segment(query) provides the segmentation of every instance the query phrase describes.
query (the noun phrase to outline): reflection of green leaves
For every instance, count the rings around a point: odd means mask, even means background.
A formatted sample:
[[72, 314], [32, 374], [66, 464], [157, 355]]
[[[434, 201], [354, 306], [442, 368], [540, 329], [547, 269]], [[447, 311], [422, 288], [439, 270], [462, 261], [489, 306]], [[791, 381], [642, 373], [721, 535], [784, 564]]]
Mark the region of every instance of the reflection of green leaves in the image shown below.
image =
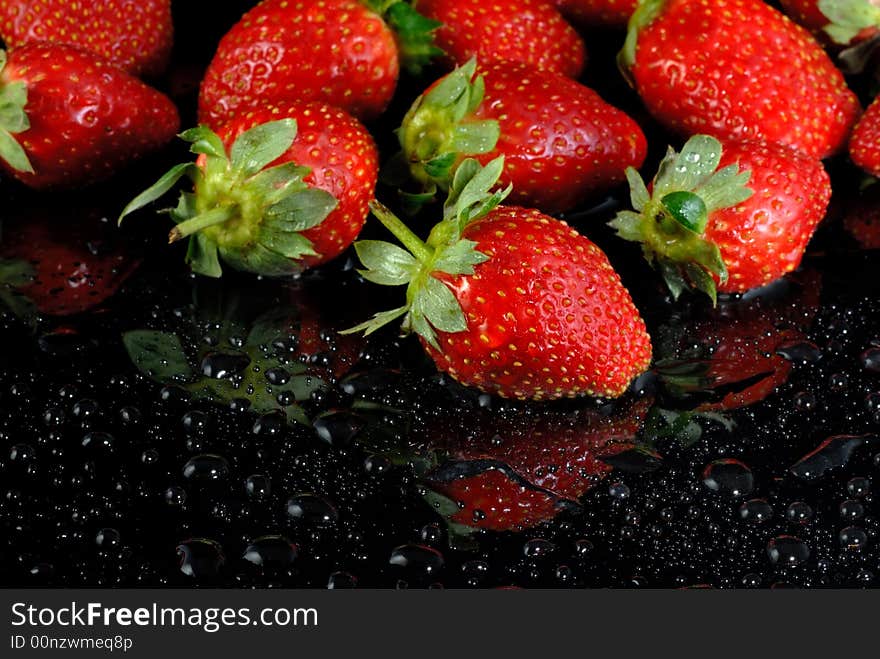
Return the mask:
[[193, 372], [188, 362], [179, 338], [173, 334], [164, 332], [148, 330], [137, 330], [128, 332], [123, 335], [123, 343], [130, 357], [137, 368], [143, 373], [149, 377], [164, 383], [185, 380], [192, 376]]
[[[279, 354], [277, 344], [286, 340], [294, 330], [290, 308], [279, 307], [266, 312], [251, 323], [249, 332], [239, 321], [230, 317], [222, 318], [216, 329], [223, 340], [217, 343], [229, 345], [233, 336], [246, 336], [244, 343], [237, 352], [246, 354], [251, 364], [241, 372], [226, 378], [213, 378], [202, 375], [200, 364], [209, 351], [223, 351], [217, 348], [205, 345], [198, 349], [186, 350], [178, 334], [149, 330], [136, 330], [123, 334], [123, 343], [132, 361], [141, 372], [157, 382], [182, 386], [196, 399], [226, 404], [235, 399], [247, 399], [250, 403], [250, 410], [260, 415], [281, 410], [290, 422], [309, 423], [308, 417], [298, 403], [310, 399], [315, 392], [326, 388], [326, 383], [320, 378], [308, 373], [306, 365], [298, 361], [288, 362], [283, 354]], [[272, 384], [266, 378], [266, 371], [279, 368], [286, 370], [290, 377], [282, 384]], [[279, 400], [281, 394], [288, 394], [294, 402], [284, 406]]]

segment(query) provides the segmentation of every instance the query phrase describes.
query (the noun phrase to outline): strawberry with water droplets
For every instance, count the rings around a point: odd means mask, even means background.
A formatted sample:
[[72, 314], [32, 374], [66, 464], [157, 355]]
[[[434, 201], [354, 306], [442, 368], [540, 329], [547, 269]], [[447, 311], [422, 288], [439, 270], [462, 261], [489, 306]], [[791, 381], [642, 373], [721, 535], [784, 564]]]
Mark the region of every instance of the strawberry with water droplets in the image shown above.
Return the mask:
[[7, 0], [0, 4], [0, 35], [9, 49], [33, 42], [48, 42], [79, 46], [112, 62], [120, 68], [134, 75], [157, 76], [165, 69], [171, 52], [173, 33], [171, 0], [104, 0], [100, 2], [72, 2], [68, 0]]
[[193, 193], [182, 193], [178, 206], [170, 213], [177, 224], [169, 236], [170, 243], [190, 236], [187, 260], [196, 273], [217, 277], [222, 274], [220, 259], [238, 270], [269, 276], [294, 275], [336, 257], [350, 245], [364, 224], [376, 184], [378, 163], [377, 149], [369, 133], [358, 121], [340, 109], [320, 103], [289, 103], [275, 107], [265, 106], [236, 118], [216, 134], [204, 125], [187, 131], [180, 136], [192, 144], [191, 151], [199, 155], [196, 163], [179, 164], [125, 207], [120, 219], [163, 196], [185, 175], [195, 183]]
[[796, 268], [815, 229], [824, 216], [831, 194], [829, 178], [820, 161], [800, 154], [784, 146], [755, 142], [720, 142], [711, 136], [699, 135], [689, 139], [679, 154], [670, 148], [649, 190], [635, 169], [628, 170], [634, 211], [620, 211], [611, 224], [624, 239], [640, 242], [645, 256], [662, 274], [675, 298], [687, 287], [702, 291], [715, 300], [716, 292], [735, 293], [766, 285]]
[[416, 72], [439, 52], [433, 44], [433, 31], [438, 25], [416, 13], [408, 2], [379, 0], [264, 0], [243, 16], [222, 39], [202, 81], [199, 99], [199, 121], [216, 129], [234, 116], [264, 103], [273, 104], [292, 101], [319, 101], [342, 108], [361, 120], [375, 119], [384, 111], [394, 94], [401, 66]]
[[419, 0], [417, 7], [420, 12], [441, 24], [436, 33], [437, 44], [446, 54], [447, 66], [462, 65], [475, 56], [482, 62], [497, 61], [520, 62], [573, 78], [578, 78], [584, 68], [586, 52], [583, 42], [575, 30], [547, 0], [506, 0], [487, 3], [480, 0]]
[[33, 188], [63, 187], [89, 183], [111, 176], [124, 164], [161, 147], [173, 138], [179, 127], [177, 107], [166, 96], [96, 55], [76, 47], [45, 43], [33, 43], [7, 52], [0, 50], [0, 165], [21, 182]]
[[667, 128], [683, 135], [708, 134], [723, 139], [751, 139], [783, 144], [814, 157], [824, 158], [837, 152], [843, 146], [860, 110], [858, 100], [846, 85], [842, 75], [812, 36], [762, 0], [716, 0], [707, 3], [688, 0], [644, 0], [633, 16], [626, 44], [618, 59], [651, 114]]
[[477, 68], [474, 59], [431, 85], [406, 114], [398, 134], [402, 149], [398, 162], [431, 194], [435, 188], [448, 189], [459, 162], [470, 156], [484, 164], [503, 154], [506, 162], [501, 184], [513, 184], [510, 202], [552, 213], [566, 212], [587, 198], [624, 181], [627, 166], [640, 167], [646, 155], [646, 140], [638, 124], [620, 110], [606, 103], [595, 91], [563, 76], [518, 63], [490, 62]]
[[372, 332], [402, 316], [404, 329], [415, 331], [438, 368], [462, 383], [502, 397], [539, 400], [586, 395], [617, 397], [650, 365], [651, 345], [644, 323], [615, 270], [598, 247], [563, 222], [532, 209], [499, 205], [509, 190], [490, 193], [503, 169], [503, 157], [482, 168], [475, 160], [466, 160], [457, 169], [443, 217], [424, 243], [385, 207], [375, 201], [371, 208], [378, 219], [406, 246], [406, 250], [378, 240], [355, 243], [366, 279], [383, 285], [407, 285], [407, 303], [348, 331]]

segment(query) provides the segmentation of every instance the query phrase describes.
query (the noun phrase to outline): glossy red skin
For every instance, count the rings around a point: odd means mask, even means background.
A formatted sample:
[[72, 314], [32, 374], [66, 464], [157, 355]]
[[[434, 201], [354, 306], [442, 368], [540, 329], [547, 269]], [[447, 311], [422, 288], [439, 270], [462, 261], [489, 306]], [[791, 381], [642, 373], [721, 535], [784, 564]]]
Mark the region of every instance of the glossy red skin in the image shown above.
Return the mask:
[[847, 87], [841, 73], [809, 33], [761, 0], [718, 0], [708, 3], [685, 0], [667, 0], [660, 14], [639, 33], [635, 61], [631, 69], [637, 91], [651, 114], [670, 130], [685, 135], [704, 133], [723, 139], [757, 139], [787, 145], [811, 156], [824, 158], [841, 150], [860, 111], [858, 100]]
[[269, 166], [292, 162], [311, 168], [311, 173], [303, 179], [308, 184], [327, 191], [337, 199], [339, 205], [318, 225], [301, 233], [312, 242], [318, 256], [305, 256], [300, 263], [304, 269], [318, 265], [338, 256], [354, 241], [361, 229], [369, 212], [368, 203], [373, 199], [378, 173], [378, 153], [372, 137], [360, 122], [342, 110], [322, 103], [307, 103], [285, 103], [273, 108], [266, 106], [243, 115], [226, 125], [218, 133], [228, 149], [240, 134], [257, 125], [285, 118], [295, 119], [297, 123], [297, 136], [291, 148]]
[[398, 53], [393, 33], [379, 16], [356, 0], [263, 0], [243, 17], [222, 39], [202, 81], [199, 99], [199, 120], [215, 129], [240, 114], [262, 105], [294, 101], [321, 101], [341, 108], [362, 120], [374, 119], [384, 111], [393, 96], [399, 73]]
[[445, 60], [449, 68], [463, 64], [475, 56], [480, 64], [499, 60], [525, 63], [575, 79], [582, 73], [586, 60], [586, 49], [577, 32], [547, 0], [501, 0], [488, 3], [481, 0], [419, 0], [415, 6], [420, 13], [443, 24], [435, 33], [436, 43], [447, 55]]
[[515, 473], [510, 474], [501, 469], [494, 469], [444, 482], [428, 477], [431, 488], [463, 506], [451, 517], [452, 521], [471, 527], [500, 531], [528, 528], [553, 518], [569, 503], [577, 501], [613, 470], [603, 459], [633, 448], [636, 435], [643, 424], [652, 401], [644, 399], [609, 417], [595, 410], [582, 409], [570, 414], [548, 412], [538, 417], [526, 412], [515, 413], [512, 418], [495, 414], [482, 415], [468, 423], [467, 438], [461, 435], [433, 440], [431, 448], [440, 450], [453, 462], [491, 461], [507, 467]]
[[500, 137], [494, 150], [476, 157], [483, 165], [500, 155], [506, 157], [502, 185], [513, 184], [513, 191], [509, 198], [512, 203], [538, 208], [548, 213], [563, 213], [591, 196], [624, 182], [626, 166], [641, 167], [647, 152], [646, 139], [638, 124], [622, 111], [606, 103], [597, 93], [585, 86], [559, 75], [519, 64], [501, 62], [479, 67], [486, 84], [485, 98], [472, 116], [476, 119], [496, 119], [500, 126]]
[[99, 2], [72, 2], [68, 0], [5, 0], [0, 6], [0, 35], [8, 48], [15, 48], [28, 43], [43, 41], [79, 46], [112, 62], [120, 68], [134, 75], [156, 76], [164, 71], [171, 53], [173, 30], [170, 0], [103, 0]]
[[[818, 7], [818, 0], [779, 0], [782, 9], [790, 18], [813, 33], [823, 43], [832, 44], [830, 37], [824, 32], [824, 28], [829, 24], [829, 20]], [[853, 45], [869, 38], [878, 32], [877, 28], [866, 28], [850, 41], [848, 45]]]
[[651, 344], [643, 321], [615, 271], [599, 248], [562, 222], [532, 209], [500, 206], [465, 230], [462, 238], [477, 242], [476, 249], [490, 258], [475, 267], [475, 274], [453, 276], [436, 272], [437, 278], [448, 284], [463, 309], [469, 327], [465, 332], [450, 333], [438, 332], [439, 351], [422, 341], [438, 368], [464, 384], [502, 397], [539, 400], [584, 395], [615, 397], [623, 393], [633, 378], [646, 370], [651, 360]]
[[67, 221], [70, 217], [57, 217], [62, 212], [56, 208], [50, 215], [28, 217], [23, 221], [4, 223], [3, 241], [0, 245], [0, 259], [19, 260], [27, 262], [33, 270], [33, 281], [16, 289], [29, 299], [42, 314], [62, 316], [80, 313], [98, 306], [114, 294], [139, 264], [140, 260], [121, 247], [105, 239], [107, 227], [99, 217], [76, 217], [74, 221]]
[[849, 151], [852, 161], [868, 173], [876, 177], [880, 177], [880, 97], [878, 97], [870, 105], [858, 122], [852, 134], [849, 144]]
[[768, 284], [796, 268], [816, 227], [824, 217], [831, 195], [830, 181], [821, 161], [797, 153], [783, 146], [753, 142], [725, 142], [719, 168], [738, 163], [740, 171], [751, 170], [751, 177], [748, 186], [755, 192], [749, 199], [736, 206], [716, 211], [710, 215], [705, 234], [706, 239], [717, 244], [728, 270], [728, 280], [722, 283], [716, 279], [718, 291], [726, 293], [742, 292]]
[[110, 177], [123, 165], [161, 147], [173, 139], [180, 127], [177, 108], [169, 98], [90, 52], [71, 46], [35, 43], [8, 52], [8, 63], [0, 75], [0, 84], [22, 81], [27, 85], [28, 99], [25, 108], [31, 128], [14, 136], [23, 147], [34, 169], [34, 174], [15, 171], [2, 161], [0, 163], [11, 175], [32, 188], [69, 187]]
[[590, 27], [597, 26], [602, 27], [625, 28], [631, 15], [637, 6], [639, 0], [554, 0], [554, 4], [566, 18], [576, 24]]

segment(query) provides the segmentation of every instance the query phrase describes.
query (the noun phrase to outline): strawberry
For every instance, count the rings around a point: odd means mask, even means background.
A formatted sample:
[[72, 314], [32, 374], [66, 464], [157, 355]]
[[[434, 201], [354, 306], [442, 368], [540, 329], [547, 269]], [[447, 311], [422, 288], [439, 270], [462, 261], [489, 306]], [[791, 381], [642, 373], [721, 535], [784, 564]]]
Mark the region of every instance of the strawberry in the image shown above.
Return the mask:
[[132, 75], [157, 76], [165, 69], [170, 55], [173, 37], [173, 30], [170, 0], [105, 0], [101, 2], [71, 2], [67, 0], [9, 0], [0, 4], [0, 36], [8, 47], [13, 49], [28, 43], [42, 41], [79, 46], [108, 60]]
[[619, 60], [651, 114], [666, 127], [682, 135], [705, 133], [724, 139], [755, 139], [787, 145], [813, 157], [824, 158], [841, 149], [860, 110], [857, 98], [847, 87], [842, 75], [809, 33], [761, 0], [716, 0], [707, 3], [688, 0], [645, 0], [633, 16], [627, 41]]
[[699, 134], [687, 141], [680, 154], [669, 148], [649, 191], [635, 169], [628, 170], [632, 203], [637, 212], [621, 211], [611, 224], [622, 238], [643, 243], [644, 256], [660, 270], [675, 298], [686, 288], [694, 288], [708, 294], [715, 301], [716, 292], [735, 293], [768, 284], [797, 267], [813, 231], [824, 216], [831, 194], [829, 179], [820, 161], [800, 154], [784, 146], [754, 142], [728, 142], [723, 145], [715, 138]]
[[394, 94], [401, 64], [414, 72], [439, 52], [432, 44], [432, 32], [438, 25], [417, 14], [407, 2], [371, 0], [264, 0], [252, 9], [223, 37], [202, 81], [199, 99], [199, 120], [215, 129], [234, 116], [264, 103], [277, 104], [287, 101], [321, 101], [344, 109], [356, 117], [365, 120], [374, 119], [382, 113]]
[[195, 272], [216, 278], [222, 274], [218, 257], [234, 268], [268, 276], [292, 275], [337, 257], [354, 240], [363, 225], [376, 184], [378, 156], [374, 142], [364, 126], [341, 109], [315, 102], [263, 106], [230, 122], [217, 134], [204, 125], [184, 132], [181, 137], [192, 144], [191, 151], [200, 155], [195, 163], [179, 164], [125, 208], [120, 219], [164, 195], [185, 174], [193, 180], [194, 193], [183, 193], [172, 217], [178, 223], [169, 236], [170, 243], [191, 235], [187, 260]]
[[870, 104], [870, 105], [858, 122], [851, 136], [849, 144], [849, 151], [852, 161], [868, 173], [874, 176], [880, 177], [880, 96]]
[[113, 295], [140, 263], [119, 241], [116, 232], [109, 234], [101, 209], [71, 208], [59, 205], [31, 205], [19, 216], [4, 216], [3, 239], [0, 243], [0, 301], [24, 318], [36, 313], [58, 316], [77, 314], [98, 306]]
[[498, 416], [495, 412], [478, 415], [468, 426], [454, 428], [448, 437], [431, 437], [429, 449], [445, 457], [424, 476], [431, 490], [457, 503], [449, 511], [449, 521], [463, 526], [498, 531], [521, 530], [551, 519], [574, 504], [613, 470], [605, 460], [635, 447], [635, 438], [644, 422], [651, 401], [641, 400], [609, 415], [594, 409], [580, 409], [575, 412], [547, 411], [538, 417], [526, 410]]
[[604, 102], [596, 92], [566, 77], [518, 63], [491, 62], [482, 67], [479, 75], [475, 74], [476, 63], [472, 60], [435, 83], [415, 102], [405, 117], [398, 135], [402, 148], [401, 158], [414, 178], [430, 191], [435, 187], [448, 189], [456, 168], [465, 157], [473, 156], [484, 164], [501, 155], [505, 157], [503, 184], [513, 184], [512, 202], [552, 213], [566, 212], [588, 197], [623, 182], [626, 166], [640, 167], [646, 155], [646, 140], [638, 124], [620, 110]]
[[8, 52], [0, 51], [0, 156], [0, 164], [16, 178], [32, 188], [78, 185], [108, 177], [127, 162], [157, 149], [172, 139], [180, 126], [176, 108], [170, 99], [104, 60], [77, 47], [42, 43], [33, 43]]
[[629, 19], [634, 12], [638, 4], [638, 0], [554, 0], [554, 4], [567, 19], [578, 25], [605, 27], [626, 27]]
[[436, 31], [436, 43], [446, 54], [444, 59], [448, 66], [462, 65], [475, 56], [482, 62], [497, 61], [520, 62], [573, 78], [579, 77], [585, 65], [586, 51], [583, 42], [575, 30], [547, 0], [504, 0], [487, 3], [477, 0], [418, 0], [417, 9], [426, 16], [442, 24]]
[[504, 167], [502, 157], [483, 167], [469, 159], [458, 168], [446, 205], [445, 219], [435, 226], [426, 244], [413, 234], [388, 209], [375, 201], [371, 206], [374, 214], [410, 251], [379, 241], [360, 241], [355, 248], [366, 269], [362, 273], [367, 280], [386, 285], [408, 285], [406, 304], [349, 330], [371, 332], [403, 315], [403, 328], [415, 331], [438, 368], [462, 383], [503, 397], [538, 400], [583, 395], [620, 396], [634, 377], [647, 369], [652, 353], [644, 322], [615, 271], [599, 248], [564, 223], [530, 208], [497, 206], [507, 192], [489, 193]]
[[876, 0], [780, 0], [780, 4], [787, 15], [822, 39], [842, 45], [853, 45], [869, 39], [880, 31], [880, 2]]

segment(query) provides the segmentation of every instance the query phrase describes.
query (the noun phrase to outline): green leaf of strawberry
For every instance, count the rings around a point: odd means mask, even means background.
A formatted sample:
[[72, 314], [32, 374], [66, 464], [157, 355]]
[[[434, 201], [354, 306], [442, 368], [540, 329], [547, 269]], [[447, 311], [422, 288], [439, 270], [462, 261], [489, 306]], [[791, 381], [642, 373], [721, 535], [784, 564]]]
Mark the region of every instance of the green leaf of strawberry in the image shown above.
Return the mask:
[[829, 24], [824, 27], [824, 31], [838, 44], [850, 44], [855, 37], [865, 29], [880, 27], [880, 8], [868, 0], [818, 0], [818, 8], [829, 20]]
[[[33, 168], [23, 148], [12, 135], [27, 131], [30, 127], [30, 123], [24, 109], [27, 103], [27, 86], [23, 81], [0, 84], [0, 159], [4, 160], [17, 171], [33, 173]], [[0, 77], [2, 75], [7, 63], [7, 53], [0, 49]]]
[[642, 243], [646, 258], [658, 267], [675, 299], [688, 287], [707, 293], [715, 303], [716, 287], [712, 274], [724, 282], [727, 278], [727, 268], [717, 245], [704, 236], [710, 215], [717, 210], [734, 206], [751, 197], [754, 192], [746, 186], [750, 178], [750, 171], [741, 172], [736, 164], [719, 169], [722, 152], [722, 144], [713, 137], [698, 135], [689, 139], [679, 154], [670, 148], [660, 165], [650, 192], [634, 168], [627, 169], [631, 190], [631, 200], [635, 211], [621, 211], [610, 224], [623, 239]]

